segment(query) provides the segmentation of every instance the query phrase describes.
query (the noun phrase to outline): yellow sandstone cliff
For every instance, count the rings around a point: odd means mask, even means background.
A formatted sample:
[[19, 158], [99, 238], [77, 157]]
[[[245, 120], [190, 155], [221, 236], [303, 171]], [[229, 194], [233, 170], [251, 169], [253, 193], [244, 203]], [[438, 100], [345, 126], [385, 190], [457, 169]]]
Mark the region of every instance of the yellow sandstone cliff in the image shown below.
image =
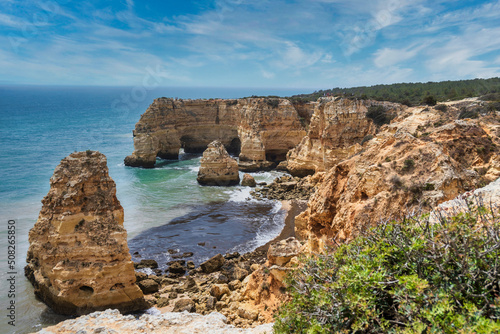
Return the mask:
[[319, 98], [315, 106], [307, 134], [296, 147], [289, 152], [287, 158], [287, 169], [293, 176], [303, 176], [330, 169], [339, 162], [362, 150], [361, 143], [366, 136], [375, 134], [376, 128], [372, 120], [366, 117], [369, 106], [376, 105], [384, 106], [390, 113], [395, 114], [401, 111], [405, 107], [394, 103], [362, 100], [356, 100], [334, 97]]
[[276, 163], [284, 160], [288, 151], [297, 145], [306, 133], [298, 115], [297, 111], [287, 99], [252, 98], [233, 100], [178, 100], [163, 98], [158, 98], [149, 107], [136, 125], [134, 132], [134, 153], [124, 159], [127, 166], [154, 168], [156, 158], [177, 159], [179, 151], [182, 147], [186, 153], [201, 153], [207, 148], [208, 144], [215, 140], [221, 141], [229, 153], [240, 155], [240, 168], [247, 171], [270, 168]]
[[451, 105], [446, 113], [430, 108], [418, 107], [400, 111], [399, 116], [388, 125], [382, 126], [374, 138], [366, 142], [357, 153], [341, 161], [327, 171], [316, 191], [309, 201], [307, 210], [296, 218], [296, 236], [307, 241], [307, 248], [312, 251], [319, 251], [327, 244], [348, 240], [356, 233], [381, 220], [395, 218], [419, 209], [427, 211], [441, 202], [449, 200], [466, 191], [480, 187], [499, 177], [498, 122], [495, 116], [483, 116], [477, 119], [457, 119], [459, 110]]

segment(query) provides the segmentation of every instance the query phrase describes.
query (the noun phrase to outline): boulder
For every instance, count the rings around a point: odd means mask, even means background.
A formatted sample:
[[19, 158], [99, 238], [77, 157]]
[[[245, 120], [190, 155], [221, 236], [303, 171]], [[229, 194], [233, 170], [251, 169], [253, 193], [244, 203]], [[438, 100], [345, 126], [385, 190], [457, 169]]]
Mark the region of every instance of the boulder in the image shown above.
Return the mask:
[[188, 270], [192, 270], [195, 269], [195, 265], [193, 261], [188, 261], [187, 264], [187, 268]]
[[173, 311], [176, 312], [184, 312], [182, 311], [194, 312], [195, 310], [195, 304], [193, 300], [189, 298], [185, 298], [177, 301], [175, 303]]
[[235, 266], [231, 276], [232, 276], [233, 280], [238, 280], [242, 281], [245, 277], [249, 275], [249, 272], [246, 270], [237, 266]]
[[186, 268], [183, 266], [178, 262], [174, 262], [169, 266], [168, 270], [170, 273], [177, 274], [183, 274], [186, 272]]
[[142, 281], [138, 282], [138, 285], [145, 295], [146, 294], [151, 294], [159, 291], [159, 285], [155, 280], [151, 279], [147, 278], [149, 279], [141, 280]]
[[140, 272], [135, 272], [136, 280], [138, 282], [144, 280], [148, 278], [148, 275], [146, 273]]
[[213, 284], [210, 290], [210, 294], [218, 300], [220, 300], [224, 294], [230, 294], [230, 290], [227, 284]]
[[160, 297], [157, 302], [156, 307], [159, 308], [165, 307], [169, 305], [170, 301], [170, 299], [164, 297]]
[[127, 242], [127, 232], [123, 226], [124, 212], [116, 196], [116, 187], [108, 172], [106, 157], [98, 152], [89, 150], [85, 152], [76, 152], [61, 160], [50, 180], [50, 189], [47, 195], [42, 201], [42, 207], [37, 221], [29, 234], [29, 249], [27, 255], [25, 274], [34, 287], [35, 294], [57, 313], [73, 315], [84, 314], [113, 307], [123, 312], [139, 311], [147, 307], [141, 290], [136, 284], [136, 277]]
[[256, 310], [252, 310], [244, 307], [239, 307], [237, 312], [239, 317], [253, 321], [257, 320], [258, 316], [258, 312]]
[[213, 141], [204, 152], [200, 163], [201, 163], [197, 179], [198, 183], [202, 185], [213, 186], [225, 186], [238, 185], [240, 180], [239, 178], [238, 165], [237, 161], [229, 156], [223, 144], [219, 141]]
[[270, 265], [274, 265], [282, 266], [288, 263], [291, 259], [299, 254], [301, 246], [300, 242], [293, 237], [271, 244], [269, 247], [267, 256]]
[[150, 259], [144, 259], [139, 262], [140, 263], [134, 264], [134, 267], [137, 269], [149, 268], [154, 269], [158, 268], [158, 264], [157, 261]]
[[215, 303], [216, 305], [217, 300], [216, 298], [212, 296], [208, 296], [206, 304], [206, 308], [210, 310], [215, 308]]
[[243, 179], [241, 183], [241, 187], [242, 186], [256, 187], [256, 185], [257, 185], [255, 180], [250, 174], [246, 173], [245, 173], [243, 177]]
[[217, 255], [204, 262], [200, 265], [200, 267], [204, 273], [209, 274], [214, 272], [218, 270], [224, 265], [225, 261], [224, 256], [223, 258], [222, 254], [217, 254]]

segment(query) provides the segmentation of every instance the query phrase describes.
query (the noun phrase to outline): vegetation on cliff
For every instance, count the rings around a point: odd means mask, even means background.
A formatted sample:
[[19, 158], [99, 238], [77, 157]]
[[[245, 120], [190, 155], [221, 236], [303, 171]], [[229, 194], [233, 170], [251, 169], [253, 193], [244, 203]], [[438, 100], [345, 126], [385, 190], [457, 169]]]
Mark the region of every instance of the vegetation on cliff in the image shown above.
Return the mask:
[[489, 210], [477, 203], [468, 203], [468, 208], [451, 216], [441, 214], [407, 218], [400, 222], [385, 222], [356, 238], [348, 244], [339, 245], [334, 251], [302, 259], [302, 263], [289, 278], [290, 301], [282, 305], [276, 319], [275, 333], [489, 333], [500, 331], [500, 262], [500, 217], [497, 211]]
[[327, 95], [336, 95], [366, 99], [372, 99], [380, 101], [388, 101], [411, 105], [427, 104], [432, 105], [436, 104], [436, 101], [457, 100], [465, 98], [480, 96], [485, 96], [485, 100], [492, 101], [496, 101], [500, 100], [500, 78], [496, 78], [453, 81], [418, 83], [400, 83], [396, 84], [367, 86], [348, 88], [335, 88], [324, 90], [320, 90], [310, 94], [304, 94], [292, 96], [291, 100], [315, 101], [320, 97]]

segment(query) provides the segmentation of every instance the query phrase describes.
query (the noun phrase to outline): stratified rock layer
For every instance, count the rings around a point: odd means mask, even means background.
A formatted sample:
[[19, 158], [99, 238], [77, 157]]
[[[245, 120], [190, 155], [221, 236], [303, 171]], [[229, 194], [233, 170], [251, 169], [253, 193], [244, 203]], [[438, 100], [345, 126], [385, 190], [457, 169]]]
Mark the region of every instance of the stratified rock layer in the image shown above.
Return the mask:
[[292, 175], [303, 176], [330, 169], [341, 161], [362, 150], [361, 143], [366, 136], [375, 134], [376, 128], [371, 119], [365, 117], [369, 106], [376, 105], [382, 105], [391, 113], [397, 114], [403, 107], [395, 103], [327, 97], [319, 99], [315, 107], [307, 134], [295, 148], [288, 153], [287, 160], [287, 169]]
[[389, 124], [384, 126], [375, 137], [363, 145], [363, 151], [345, 159], [327, 171], [308, 204], [308, 209], [296, 218], [296, 237], [308, 241], [308, 250], [319, 251], [327, 244], [351, 239], [357, 232], [365, 230], [382, 219], [398, 218], [417, 209], [428, 211], [440, 203], [496, 179], [499, 174], [498, 164], [499, 158], [498, 142], [499, 124], [494, 116], [486, 116], [476, 120], [456, 120], [458, 112], [450, 107], [446, 114], [429, 108], [418, 107], [408, 109]]
[[201, 163], [197, 179], [198, 183], [202, 185], [219, 186], [225, 186], [238, 185], [240, 180], [238, 170], [238, 165], [237, 161], [231, 158], [224, 147], [224, 145], [219, 141], [213, 141], [204, 152], [200, 163]]
[[253, 98], [234, 100], [177, 100], [165, 98], [157, 98], [149, 107], [136, 125], [134, 132], [134, 150], [133, 154], [125, 158], [125, 165], [136, 167], [154, 167], [156, 158], [177, 159], [181, 148], [187, 153], [202, 153], [212, 141], [219, 140], [231, 154], [239, 154], [242, 170], [248, 171], [271, 168], [275, 163], [284, 160], [288, 151], [297, 145], [306, 133], [298, 115], [297, 111], [287, 99], [275, 99]]
[[35, 288], [35, 294], [57, 313], [66, 314], [83, 314], [112, 307], [127, 312], [144, 309], [145, 305], [142, 292], [136, 284], [134, 269], [127, 243], [127, 233], [123, 226], [124, 212], [116, 196], [115, 182], [109, 177], [105, 155], [98, 152], [87, 151], [72, 154], [61, 161], [50, 180], [50, 189], [47, 195], [42, 201], [43, 205], [37, 221], [29, 234], [30, 246], [28, 252], [25, 273]]

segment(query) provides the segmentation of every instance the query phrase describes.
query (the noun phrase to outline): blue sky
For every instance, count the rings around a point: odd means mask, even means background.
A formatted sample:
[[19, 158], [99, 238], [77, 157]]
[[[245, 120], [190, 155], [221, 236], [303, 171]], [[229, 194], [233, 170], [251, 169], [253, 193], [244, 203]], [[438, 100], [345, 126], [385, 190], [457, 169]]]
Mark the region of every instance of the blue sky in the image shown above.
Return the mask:
[[47, 0], [34, 1], [0, 0], [0, 83], [59, 85], [135, 85], [156, 82], [163, 86], [316, 88], [346, 87], [384, 83], [451, 80], [500, 76], [500, 1], [354, 0], [260, 0], [170, 1], [145, 0], [99, 1]]

